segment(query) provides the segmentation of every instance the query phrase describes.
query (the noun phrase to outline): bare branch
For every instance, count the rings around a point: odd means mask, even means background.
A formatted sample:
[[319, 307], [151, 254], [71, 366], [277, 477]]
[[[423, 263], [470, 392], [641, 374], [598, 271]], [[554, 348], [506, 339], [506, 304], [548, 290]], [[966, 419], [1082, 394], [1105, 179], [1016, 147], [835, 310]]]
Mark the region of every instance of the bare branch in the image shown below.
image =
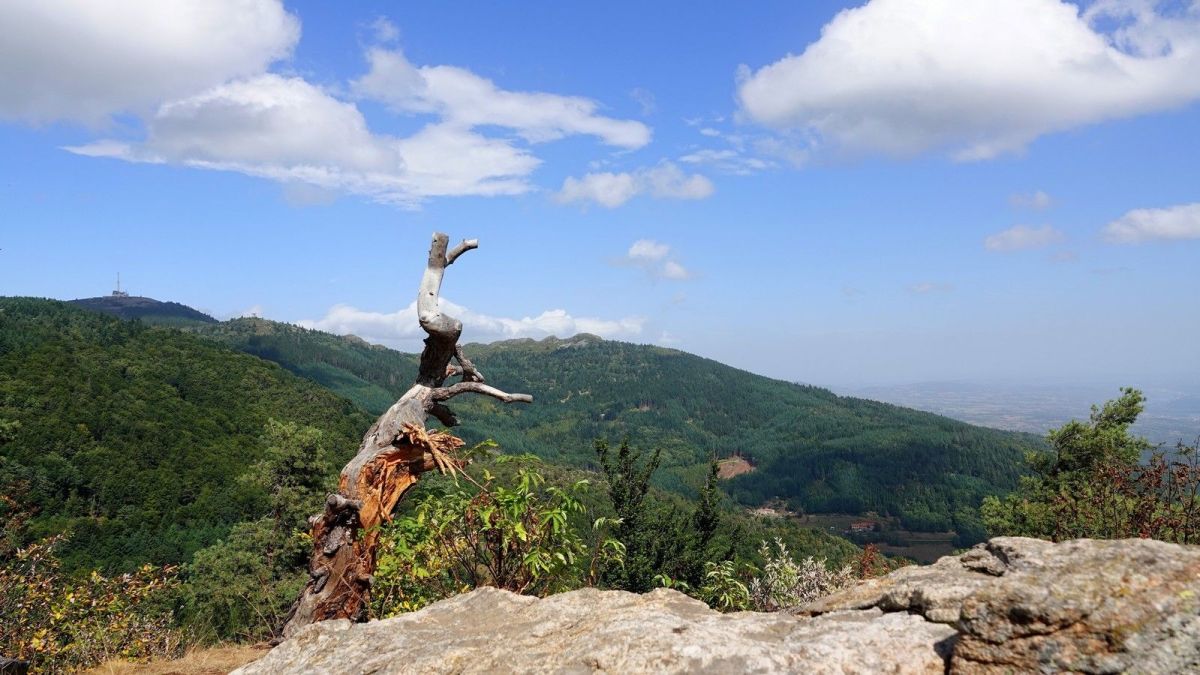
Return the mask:
[[429, 414], [436, 418], [446, 427], [450, 427], [457, 426], [459, 422], [456, 416], [452, 410], [446, 406], [440, 403], [434, 403], [429, 410]]
[[478, 247], [478, 239], [465, 239], [446, 255], [446, 266], [453, 264], [458, 257], [467, 251], [474, 249]]
[[465, 355], [461, 346], [456, 344], [455, 349], [455, 357], [461, 367], [457, 369], [456, 375], [461, 373], [463, 376], [463, 381], [477, 382], [482, 383], [486, 381], [483, 375], [469, 359]]
[[510, 394], [491, 386], [478, 382], [472, 382], [464, 381], [447, 387], [443, 387], [432, 390], [431, 399], [435, 401], [444, 401], [464, 393], [479, 393], [498, 399], [506, 403], [521, 402], [529, 403], [533, 401], [533, 397], [528, 394]]

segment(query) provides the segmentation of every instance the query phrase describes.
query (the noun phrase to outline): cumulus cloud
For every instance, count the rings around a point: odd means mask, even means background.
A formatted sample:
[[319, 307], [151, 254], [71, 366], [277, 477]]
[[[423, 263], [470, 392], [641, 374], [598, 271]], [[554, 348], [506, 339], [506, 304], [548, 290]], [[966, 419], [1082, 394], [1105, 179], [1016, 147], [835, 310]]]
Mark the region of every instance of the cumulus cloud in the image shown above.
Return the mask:
[[1024, 225], [1018, 225], [984, 238], [984, 245], [987, 250], [998, 252], [1009, 252], [1032, 249], [1043, 248], [1062, 241], [1064, 237], [1063, 233], [1048, 225], [1037, 228]]
[[229, 80], [261, 73], [273, 62], [289, 56], [300, 36], [300, 22], [285, 10], [279, 0], [114, 0], [106, 3], [89, 0], [10, 0], [0, 3], [0, 118], [40, 124], [64, 120], [100, 126], [116, 113], [149, 111], [163, 100], [190, 95]]
[[1047, 193], [1041, 190], [1038, 190], [1031, 193], [1020, 193], [1014, 194], [1009, 197], [1009, 202], [1012, 207], [1017, 208], [1036, 210], [1043, 210], [1048, 208], [1053, 205], [1053, 200]]
[[[634, 337], [642, 332], [646, 320], [639, 317], [612, 319], [573, 316], [563, 309], [547, 310], [534, 317], [513, 318], [497, 317], [475, 312], [442, 298], [441, 308], [464, 323], [464, 340], [487, 341], [525, 337], [539, 338], [551, 336], [567, 337], [580, 333], [590, 333], [608, 338]], [[419, 326], [415, 301], [408, 306], [392, 313], [374, 312], [343, 304], [334, 306], [320, 319], [298, 321], [300, 326], [341, 335], [353, 334], [372, 342], [413, 349], [425, 335]]]
[[1040, 135], [1098, 122], [1174, 108], [1200, 98], [1200, 4], [1192, 3], [1168, 15], [1154, 12], [1154, 3], [1125, 0], [1100, 0], [1082, 14], [1075, 5], [1057, 0], [872, 0], [863, 6], [841, 11], [822, 30], [821, 37], [803, 51], [753, 72], [741, 70], [738, 94], [742, 110], [752, 120], [801, 138], [809, 148], [833, 146], [844, 151], [907, 156], [930, 150], [946, 150], [959, 160], [978, 160], [1020, 150]]
[[105, 140], [67, 149], [77, 154], [232, 171], [272, 179], [285, 184], [297, 183], [364, 196], [383, 202], [411, 205], [428, 196], [517, 194], [530, 189], [524, 177], [540, 163], [535, 157], [500, 140], [488, 139], [467, 129], [433, 124], [407, 138], [373, 134], [355, 104], [341, 101], [303, 79], [269, 74], [221, 85], [198, 95], [164, 104], [147, 122], [147, 140], [136, 144]]
[[1200, 239], [1200, 203], [1192, 203], [1164, 208], [1149, 208], [1132, 210], [1104, 227], [1103, 236], [1109, 242], [1121, 244], [1131, 244], [1154, 240], [1177, 240]]
[[567, 177], [555, 198], [559, 203], [582, 203], [593, 202], [608, 208], [614, 208], [622, 205], [637, 195], [646, 194], [659, 198], [682, 199], [702, 199], [711, 195], [715, 188], [709, 179], [699, 174], [688, 175], [672, 162], [662, 162], [656, 166], [623, 173], [604, 172], [588, 173], [579, 178]]
[[351, 84], [353, 91], [363, 97], [383, 102], [396, 112], [440, 115], [448, 125], [465, 127], [494, 126], [512, 129], [528, 142], [544, 142], [572, 135], [592, 135], [610, 145], [630, 149], [642, 147], [650, 141], [651, 133], [648, 127], [638, 121], [614, 119], [597, 114], [598, 105], [590, 99], [537, 92], [518, 92], [501, 89], [489, 80], [462, 68], [443, 65], [418, 67], [410, 62], [400, 50], [377, 47], [368, 50], [369, 72]]
[[623, 258], [616, 262], [620, 265], [640, 268], [653, 278], [676, 280], [684, 280], [692, 277], [691, 272], [677, 260], [669, 258], [671, 247], [667, 244], [648, 239], [641, 239], [634, 242], [630, 247]]
[[[415, 207], [429, 197], [515, 195], [533, 190], [529, 177], [542, 161], [531, 152], [531, 145], [574, 135], [589, 135], [620, 149], [637, 149], [650, 141], [650, 129], [640, 122], [603, 116], [597, 103], [586, 98], [506, 90], [466, 69], [448, 66], [414, 66], [398, 50], [377, 46], [365, 50], [370, 70], [348, 88], [357, 97], [378, 99], [397, 112], [427, 117], [414, 134], [397, 136], [372, 131], [355, 103], [336, 84], [326, 89], [300, 77], [268, 72], [273, 63], [290, 55], [300, 35], [299, 21], [276, 0], [115, 0], [106, 4], [73, 0], [17, 1], [0, 4], [0, 120], [8, 118], [37, 123], [63, 119], [102, 122], [115, 113], [131, 112], [144, 123], [132, 140], [128, 128], [117, 138], [101, 138], [66, 148], [80, 155], [235, 172], [278, 181], [291, 204], [325, 203], [340, 194], [360, 195], [379, 202]], [[378, 45], [396, 42], [400, 30], [384, 18], [367, 26]], [[663, 193], [690, 186], [656, 183], [638, 188]], [[651, 182], [658, 173], [638, 177]]]

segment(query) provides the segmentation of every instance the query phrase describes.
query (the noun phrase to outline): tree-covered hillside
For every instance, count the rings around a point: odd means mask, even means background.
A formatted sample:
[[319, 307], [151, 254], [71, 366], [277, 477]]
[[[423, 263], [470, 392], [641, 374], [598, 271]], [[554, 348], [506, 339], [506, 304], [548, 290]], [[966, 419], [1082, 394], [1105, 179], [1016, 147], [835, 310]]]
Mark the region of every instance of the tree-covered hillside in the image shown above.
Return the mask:
[[256, 318], [237, 318], [225, 322], [191, 328], [200, 334], [224, 343], [236, 349], [279, 364], [296, 374], [314, 381], [349, 399], [368, 412], [378, 415], [388, 408], [413, 382], [417, 369], [417, 356], [370, 344], [354, 336], [341, 337], [292, 325]]
[[140, 296], [111, 295], [69, 301], [72, 303], [90, 310], [126, 319], [139, 319], [145, 322], [159, 325], [180, 327], [216, 323], [216, 319], [209, 315], [182, 304], [174, 302], [164, 302]]
[[189, 560], [194, 552], [222, 538], [232, 524], [258, 516], [266, 503], [263, 489], [238, 478], [265, 453], [263, 433], [270, 418], [324, 429], [330, 445], [344, 458], [354, 451], [371, 418], [340, 397], [269, 362], [230, 349], [193, 335], [99, 315], [64, 302], [0, 297], [0, 484], [6, 497], [17, 498], [36, 512], [29, 537], [67, 531], [73, 533], [63, 554], [68, 563], [122, 570], [145, 562], [174, 563]]
[[[741, 454], [756, 466], [756, 470], [733, 479], [726, 487], [736, 499], [750, 506], [781, 499], [794, 509], [810, 512], [878, 513], [900, 517], [913, 530], [978, 529], [972, 513], [984, 495], [1005, 493], [1015, 487], [1026, 450], [1045, 447], [1035, 436], [982, 428], [934, 415], [759, 376], [676, 350], [602, 340], [582, 334], [571, 339], [519, 340], [465, 347], [490, 382], [505, 390], [533, 393], [536, 402], [528, 406], [506, 406], [486, 398], [453, 402], [462, 424], [456, 431], [470, 442], [492, 437], [510, 452], [527, 452], [576, 466], [591, 466], [591, 440], [629, 436], [642, 446], [663, 448], [663, 469], [658, 476], [659, 485], [686, 493], [701, 482], [708, 457]], [[279, 364], [327, 386], [377, 413], [410, 386], [416, 357], [363, 342], [259, 319], [240, 319], [197, 329], [202, 333]]]

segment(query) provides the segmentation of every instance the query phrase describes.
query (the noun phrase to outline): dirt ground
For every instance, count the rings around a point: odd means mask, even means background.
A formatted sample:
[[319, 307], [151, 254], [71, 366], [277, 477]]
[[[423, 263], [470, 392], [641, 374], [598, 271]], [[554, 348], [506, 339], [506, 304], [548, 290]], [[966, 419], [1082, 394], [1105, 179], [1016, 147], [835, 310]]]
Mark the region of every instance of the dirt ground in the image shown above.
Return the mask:
[[753, 465], [743, 458], [738, 456], [734, 456], [718, 461], [718, 477], [721, 479], [729, 479], [742, 474], [749, 473], [755, 470]]

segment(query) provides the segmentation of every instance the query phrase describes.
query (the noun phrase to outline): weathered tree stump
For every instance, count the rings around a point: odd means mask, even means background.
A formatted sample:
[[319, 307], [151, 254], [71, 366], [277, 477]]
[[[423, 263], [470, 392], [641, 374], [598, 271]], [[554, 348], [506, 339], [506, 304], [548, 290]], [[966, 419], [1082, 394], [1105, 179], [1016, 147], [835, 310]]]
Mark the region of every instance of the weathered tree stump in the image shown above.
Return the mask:
[[[448, 428], [458, 423], [445, 401], [466, 392], [485, 394], [506, 402], [532, 402], [531, 395], [509, 394], [488, 385], [458, 344], [463, 324], [439, 309], [439, 293], [445, 269], [464, 253], [479, 246], [476, 240], [465, 240], [450, 251], [446, 234], [435, 233], [419, 291], [417, 304], [419, 324], [427, 334], [415, 384], [373, 424], [364, 437], [357, 453], [341, 471], [338, 492], [328, 496], [324, 512], [309, 518], [313, 545], [309, 566], [310, 579], [291, 610], [279, 634], [285, 639], [307, 624], [330, 619], [366, 620], [381, 524], [389, 520], [396, 504], [423, 472], [435, 469], [453, 473], [461, 464], [452, 453], [464, 443], [447, 432], [425, 430], [427, 416], [432, 415]], [[445, 386], [447, 378], [460, 375], [462, 381]]]

